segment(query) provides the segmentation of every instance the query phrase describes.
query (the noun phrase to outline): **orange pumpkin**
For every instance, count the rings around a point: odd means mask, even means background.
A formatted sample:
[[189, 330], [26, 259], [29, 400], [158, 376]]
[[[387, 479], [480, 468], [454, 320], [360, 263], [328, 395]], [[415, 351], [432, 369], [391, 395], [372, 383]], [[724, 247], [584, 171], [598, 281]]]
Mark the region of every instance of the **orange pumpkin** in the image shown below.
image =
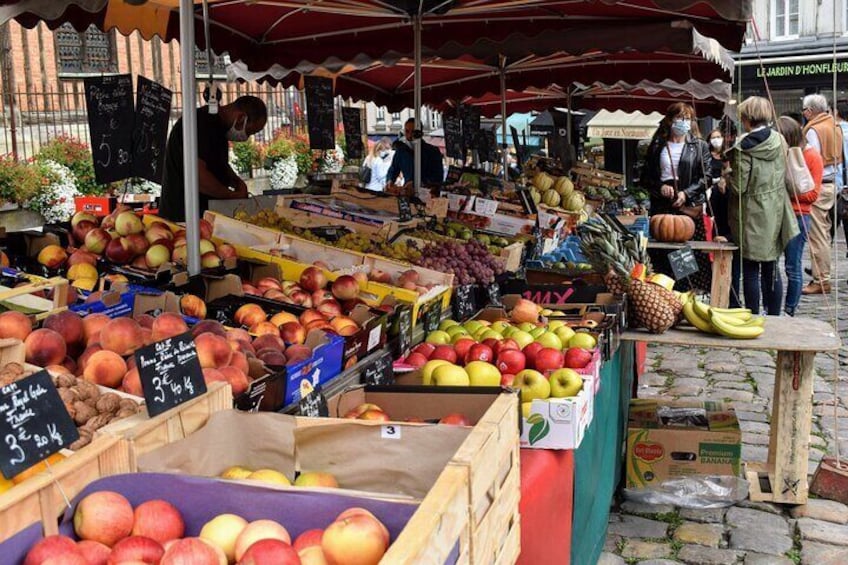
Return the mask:
[[660, 242], [687, 242], [693, 237], [695, 230], [695, 225], [693, 219], [686, 215], [664, 214], [658, 214], [651, 217], [649, 226], [651, 235], [654, 239]]

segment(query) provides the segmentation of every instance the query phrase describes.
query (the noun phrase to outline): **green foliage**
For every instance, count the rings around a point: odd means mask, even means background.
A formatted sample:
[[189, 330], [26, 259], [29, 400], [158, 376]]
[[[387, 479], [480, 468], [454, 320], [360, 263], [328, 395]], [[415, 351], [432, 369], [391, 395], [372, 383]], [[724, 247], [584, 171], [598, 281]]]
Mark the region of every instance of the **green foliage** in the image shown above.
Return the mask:
[[22, 204], [32, 198], [41, 190], [50, 183], [50, 179], [42, 168], [33, 163], [23, 163], [16, 160], [10, 155], [0, 156], [0, 200], [11, 203]]
[[237, 142], [232, 144], [235, 160], [235, 164], [239, 172], [244, 173], [250, 173], [253, 169], [261, 167], [263, 163], [263, 154], [262, 147], [251, 139], [244, 142]]
[[41, 161], [49, 160], [65, 166], [74, 174], [78, 191], [84, 195], [102, 195], [109, 192], [110, 187], [96, 182], [92, 156], [91, 152], [87, 144], [76, 138], [65, 135], [60, 135], [52, 139], [42, 147], [36, 156], [36, 160]]

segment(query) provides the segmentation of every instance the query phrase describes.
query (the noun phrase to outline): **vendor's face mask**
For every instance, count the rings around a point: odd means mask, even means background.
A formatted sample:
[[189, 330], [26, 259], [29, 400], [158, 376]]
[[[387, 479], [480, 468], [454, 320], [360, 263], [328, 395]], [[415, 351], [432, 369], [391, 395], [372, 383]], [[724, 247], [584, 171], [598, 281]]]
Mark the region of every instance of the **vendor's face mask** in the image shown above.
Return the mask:
[[684, 135], [688, 134], [691, 129], [691, 121], [688, 119], [675, 119], [672, 123], [671, 129], [675, 135]]
[[715, 138], [711, 138], [710, 142], [713, 148], [718, 149], [722, 147], [723, 142], [723, 138], [719, 137]]
[[236, 119], [227, 134], [227, 139], [232, 142], [243, 142], [248, 140], [249, 136], [246, 130], [247, 122], [247, 118], [245, 115], [243, 123], [241, 128], [237, 128], [238, 119]]

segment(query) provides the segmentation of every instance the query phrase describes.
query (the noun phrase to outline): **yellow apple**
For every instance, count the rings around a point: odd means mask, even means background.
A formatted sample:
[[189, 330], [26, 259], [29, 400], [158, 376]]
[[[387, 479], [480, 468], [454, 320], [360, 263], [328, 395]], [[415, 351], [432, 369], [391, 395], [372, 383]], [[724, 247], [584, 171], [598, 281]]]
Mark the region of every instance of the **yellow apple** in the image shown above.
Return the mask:
[[200, 532], [199, 537], [222, 550], [230, 562], [235, 562], [235, 544], [238, 537], [247, 525], [247, 521], [239, 516], [232, 514], [221, 514], [212, 519], [203, 526]]
[[595, 347], [597, 343], [595, 338], [592, 335], [585, 332], [578, 332], [570, 339], [568, 343], [568, 347], [578, 347], [591, 350]]
[[509, 338], [514, 340], [522, 350], [528, 345], [534, 341], [534, 337], [527, 332], [522, 330], [517, 330], [510, 335]]
[[444, 331], [451, 327], [458, 326], [458, 322], [455, 321], [451, 319], [446, 319], [448, 320], [443, 320], [439, 325], [438, 329]]
[[564, 321], [560, 320], [551, 320], [547, 325], [548, 332], [549, 331], [553, 331], [557, 330], [557, 329], [565, 326], [566, 324]]
[[281, 472], [271, 469], [261, 469], [256, 471], [255, 471], [246, 477], [247, 479], [265, 482], [271, 484], [275, 484], [287, 486], [291, 486], [291, 483], [287, 477]]
[[557, 337], [555, 333], [549, 332], [545, 332], [537, 336], [535, 341], [539, 343], [545, 347], [553, 348], [559, 350], [563, 349], [563, 344], [561, 340]]
[[470, 381], [468, 373], [461, 367], [449, 363], [435, 368], [432, 374], [432, 380], [431, 384], [438, 386], [470, 386]]
[[434, 360], [430, 360], [423, 366], [421, 374], [422, 374], [422, 382], [424, 385], [428, 385], [432, 384], [432, 375], [434, 370], [438, 367], [443, 365], [450, 364], [448, 361], [441, 359]]
[[566, 398], [576, 396], [583, 387], [583, 379], [577, 372], [569, 368], [563, 368], [555, 371], [550, 374], [549, 378], [551, 393], [551, 397], [558, 398]]
[[447, 332], [439, 330], [434, 331], [427, 335], [425, 342], [435, 344], [437, 345], [442, 344], [450, 344], [451, 336]]
[[566, 325], [558, 328], [553, 332], [559, 337], [563, 344], [567, 344], [571, 338], [575, 335], [575, 331], [570, 327]]
[[222, 473], [221, 473], [220, 477], [226, 479], [244, 479], [248, 477], [253, 471], [240, 466], [234, 466], [227, 469]]
[[501, 374], [495, 365], [482, 361], [472, 361], [465, 366], [465, 371], [467, 372], [471, 386], [500, 386]]

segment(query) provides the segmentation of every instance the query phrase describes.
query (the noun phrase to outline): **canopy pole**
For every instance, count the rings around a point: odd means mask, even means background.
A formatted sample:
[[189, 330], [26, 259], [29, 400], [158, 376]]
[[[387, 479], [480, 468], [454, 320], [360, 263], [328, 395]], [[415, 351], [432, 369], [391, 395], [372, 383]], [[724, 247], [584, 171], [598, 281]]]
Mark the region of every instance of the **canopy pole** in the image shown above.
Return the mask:
[[[572, 101], [573, 91], [570, 85], [567, 90], [567, 115], [566, 119], [567, 127], [567, 134], [566, 138], [568, 143], [569, 148], [568, 150], [570, 156], [572, 149], [573, 145], [572, 132]], [[576, 159], [576, 148], [574, 148], [575, 157]]]
[[184, 179], [185, 216], [187, 251], [188, 275], [197, 275], [200, 271], [199, 234], [199, 207], [197, 127], [196, 105], [195, 60], [194, 0], [180, 0], [180, 49], [181, 83], [183, 99], [182, 108]]
[[507, 113], [506, 72], [505, 73], [506, 62], [506, 58], [501, 54], [499, 64], [499, 71], [501, 98], [501, 120], [502, 142], [503, 178], [506, 183], [509, 179], [509, 156], [507, 140]]
[[[422, 27], [421, 14], [420, 11], [417, 15], [413, 17], [414, 41], [414, 84], [415, 128], [423, 131], [421, 119], [422, 87], [422, 43], [421, 39]], [[413, 143], [414, 151], [414, 182], [415, 196], [418, 196], [418, 192], [421, 187], [421, 179], [422, 174], [421, 160], [422, 154], [421, 138], [416, 138]]]

